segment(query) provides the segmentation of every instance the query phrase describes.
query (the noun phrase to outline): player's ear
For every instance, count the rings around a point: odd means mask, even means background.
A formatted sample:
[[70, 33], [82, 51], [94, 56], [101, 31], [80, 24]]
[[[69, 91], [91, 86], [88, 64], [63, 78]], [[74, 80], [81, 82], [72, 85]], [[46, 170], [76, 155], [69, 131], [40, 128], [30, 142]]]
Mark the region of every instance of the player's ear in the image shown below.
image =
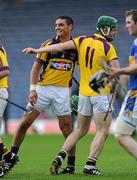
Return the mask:
[[71, 32], [73, 29], [73, 25], [71, 24], [69, 25]]

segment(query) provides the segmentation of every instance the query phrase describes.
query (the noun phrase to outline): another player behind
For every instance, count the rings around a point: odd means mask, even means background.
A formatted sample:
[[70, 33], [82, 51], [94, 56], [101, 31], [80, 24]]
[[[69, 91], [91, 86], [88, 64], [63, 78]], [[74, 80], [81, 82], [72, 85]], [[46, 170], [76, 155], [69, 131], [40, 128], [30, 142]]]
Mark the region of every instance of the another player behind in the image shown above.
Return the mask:
[[[5, 50], [3, 46], [1, 44], [0, 46], [0, 97], [8, 98], [8, 83], [9, 67], [7, 57], [6, 51]], [[3, 165], [2, 167], [3, 163], [3, 160], [2, 162], [3, 157], [6, 158], [11, 157], [12, 154], [10, 153], [9, 152], [7, 148], [5, 147], [4, 147], [1, 137], [0, 138], [0, 177], [3, 177], [4, 176]], [[7, 105], [7, 102], [4, 100], [0, 98], [0, 128], [1, 126], [3, 114]], [[12, 157], [15, 158], [16, 160], [16, 157]]]

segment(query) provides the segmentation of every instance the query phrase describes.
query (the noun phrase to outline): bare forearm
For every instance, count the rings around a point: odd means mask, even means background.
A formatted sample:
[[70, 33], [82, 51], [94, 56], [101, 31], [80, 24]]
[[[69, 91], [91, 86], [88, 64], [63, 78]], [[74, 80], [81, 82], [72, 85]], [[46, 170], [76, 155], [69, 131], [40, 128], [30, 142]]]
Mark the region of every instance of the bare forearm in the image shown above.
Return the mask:
[[61, 45], [63, 44], [58, 44], [58, 46], [54, 45], [52, 45], [45, 47], [37, 49], [36, 48], [37, 52], [38, 53], [47, 52], [51, 52], [51, 51], [55, 52], [59, 52], [64, 50], [63, 46]]
[[38, 80], [39, 72], [38, 72], [34, 69], [32, 69], [30, 75], [30, 84], [37, 84]]
[[133, 74], [137, 74], [137, 65], [133, 65], [123, 68], [121, 68], [119, 74], [127, 74], [128, 75]]
[[38, 80], [39, 74], [42, 64], [41, 64], [37, 62], [35, 62], [32, 67], [30, 75], [30, 84], [37, 84]]
[[36, 48], [37, 53], [48, 52], [59, 52], [65, 50], [71, 49], [75, 49], [76, 48], [72, 40], [62, 43], [56, 44], [41, 48], [37, 49]]
[[22, 50], [23, 53], [26, 54], [31, 53], [29, 54], [33, 53], [37, 53], [50, 52], [58, 52], [71, 49], [76, 49], [76, 47], [73, 41], [72, 40], [62, 43], [52, 45], [44, 47], [37, 49], [36, 49], [29, 47]]
[[116, 60], [114, 60], [110, 62], [110, 66], [116, 68], [120, 68], [119, 62], [116, 58]]

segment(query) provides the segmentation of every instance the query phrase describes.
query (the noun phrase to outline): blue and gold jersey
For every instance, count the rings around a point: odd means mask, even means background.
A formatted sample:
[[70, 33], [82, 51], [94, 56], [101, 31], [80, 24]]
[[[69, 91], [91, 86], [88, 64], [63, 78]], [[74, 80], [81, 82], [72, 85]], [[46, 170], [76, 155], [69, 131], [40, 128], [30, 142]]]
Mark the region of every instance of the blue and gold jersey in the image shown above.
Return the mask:
[[[94, 35], [85, 36], [81, 36], [73, 40], [77, 50], [78, 50], [78, 61], [80, 73], [80, 94], [82, 94], [84, 96], [98, 96], [98, 94], [93, 90], [89, 87], [89, 82], [91, 77], [98, 71], [103, 69], [102, 64], [101, 66], [100, 60], [104, 60], [107, 63], [115, 59], [117, 59], [117, 54], [115, 49], [112, 44], [110, 44], [102, 35], [96, 34], [92, 34]], [[106, 94], [109, 92], [103, 92]]]
[[[129, 65], [132, 64], [137, 64], [137, 39], [135, 39], [132, 44], [130, 50], [129, 61]], [[130, 90], [137, 90], [137, 75], [135, 74], [134, 74], [130, 75], [130, 76], [128, 88]]]
[[[72, 49], [73, 50], [67, 50], [60, 52], [42, 53], [37, 55], [37, 57], [36, 61], [40, 63], [42, 63], [42, 71], [40, 75], [38, 85], [52, 85], [62, 87], [67, 87], [71, 86], [72, 76], [74, 71], [75, 63], [78, 59], [78, 55], [77, 51]], [[54, 44], [57, 44], [61, 42], [57, 39], [55, 38], [53, 39], [48, 41], [41, 46], [44, 47]]]
[[[8, 60], [7, 59], [7, 55], [5, 50], [2, 45], [1, 47], [0, 45], [0, 71], [7, 70], [9, 70]], [[0, 88], [8, 88], [8, 80], [7, 76], [1, 79], [0, 80]]]

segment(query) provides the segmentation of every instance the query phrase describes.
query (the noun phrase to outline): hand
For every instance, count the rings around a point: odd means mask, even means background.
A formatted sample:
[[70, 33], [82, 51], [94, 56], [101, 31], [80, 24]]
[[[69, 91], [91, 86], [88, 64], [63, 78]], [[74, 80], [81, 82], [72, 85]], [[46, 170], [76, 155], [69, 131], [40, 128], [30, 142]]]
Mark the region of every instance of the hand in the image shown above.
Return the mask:
[[111, 79], [116, 78], [119, 74], [120, 76], [120, 69], [118, 68], [111, 67], [107, 66], [107, 71], [108, 69], [107, 74], [109, 77]]
[[37, 53], [37, 49], [36, 49], [29, 47], [24, 49], [23, 48], [22, 53], [27, 54], [32, 54]]
[[29, 97], [29, 101], [32, 106], [34, 106], [35, 105], [37, 101], [37, 96], [38, 98], [37, 93], [34, 89], [33, 91], [30, 91]]

